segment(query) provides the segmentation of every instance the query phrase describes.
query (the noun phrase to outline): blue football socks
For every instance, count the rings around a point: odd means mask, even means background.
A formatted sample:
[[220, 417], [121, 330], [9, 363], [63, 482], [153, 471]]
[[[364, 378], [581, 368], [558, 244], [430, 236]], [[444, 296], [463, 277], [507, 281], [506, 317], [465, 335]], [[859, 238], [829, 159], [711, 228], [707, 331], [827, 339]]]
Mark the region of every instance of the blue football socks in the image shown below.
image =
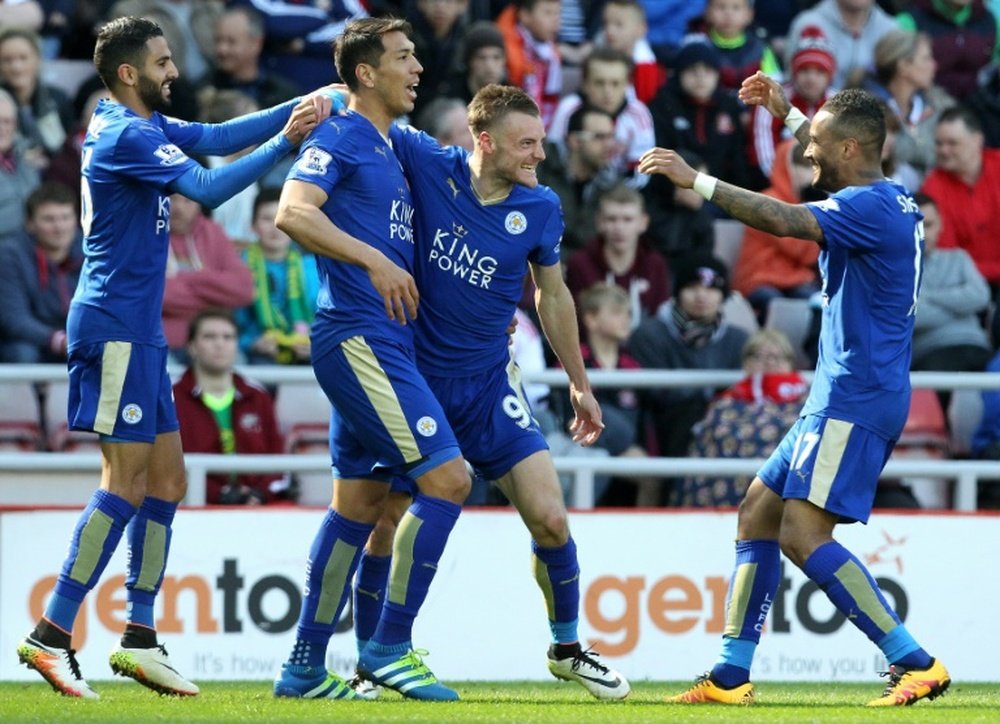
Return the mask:
[[377, 626], [385, 598], [392, 556], [373, 556], [366, 551], [362, 554], [355, 577], [354, 596], [354, 626], [359, 654], [372, 636]]
[[178, 507], [177, 503], [147, 496], [128, 525], [127, 536], [129, 548], [128, 571], [125, 584], [127, 601], [127, 623], [154, 629], [154, 602], [162, 584], [172, 535], [172, 523]]
[[544, 596], [553, 642], [557, 644], [573, 643], [579, 641], [578, 626], [580, 591], [580, 572], [575, 541], [570, 537], [565, 544], [557, 547], [541, 547], [533, 539], [532, 546], [534, 576]]

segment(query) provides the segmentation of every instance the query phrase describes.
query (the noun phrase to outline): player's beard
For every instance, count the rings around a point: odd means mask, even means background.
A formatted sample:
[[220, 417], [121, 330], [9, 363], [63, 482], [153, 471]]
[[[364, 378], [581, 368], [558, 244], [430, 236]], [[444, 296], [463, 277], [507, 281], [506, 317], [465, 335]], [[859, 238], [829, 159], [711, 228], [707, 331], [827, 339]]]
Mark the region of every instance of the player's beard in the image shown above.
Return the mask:
[[140, 99], [146, 107], [153, 111], [157, 111], [161, 112], [170, 108], [170, 98], [164, 96], [162, 85], [152, 80], [145, 76], [140, 75], [137, 90]]

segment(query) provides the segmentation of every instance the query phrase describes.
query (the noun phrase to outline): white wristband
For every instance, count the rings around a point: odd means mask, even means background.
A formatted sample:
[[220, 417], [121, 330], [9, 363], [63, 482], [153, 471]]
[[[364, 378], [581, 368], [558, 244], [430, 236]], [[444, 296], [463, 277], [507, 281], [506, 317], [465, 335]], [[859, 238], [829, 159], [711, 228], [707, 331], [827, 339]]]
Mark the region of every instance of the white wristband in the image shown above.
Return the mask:
[[715, 177], [704, 173], [698, 172], [693, 184], [693, 190], [710, 202], [719, 180]]
[[794, 135], [802, 125], [808, 121], [808, 119], [803, 112], [793, 105], [784, 119], [784, 124], [792, 133]]

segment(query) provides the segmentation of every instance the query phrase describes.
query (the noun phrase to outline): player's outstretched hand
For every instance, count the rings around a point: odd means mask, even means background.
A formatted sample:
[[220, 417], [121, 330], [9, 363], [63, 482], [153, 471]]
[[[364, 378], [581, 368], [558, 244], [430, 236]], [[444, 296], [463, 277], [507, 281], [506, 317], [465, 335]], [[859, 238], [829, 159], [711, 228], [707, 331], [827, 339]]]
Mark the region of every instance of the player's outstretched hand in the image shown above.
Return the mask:
[[574, 419], [569, 428], [573, 441], [585, 446], [591, 446], [598, 440], [604, 428], [601, 409], [599, 404], [592, 392], [580, 392], [571, 387], [570, 392], [570, 398], [575, 414]]
[[747, 105], [762, 105], [773, 116], [779, 119], [784, 119], [788, 113], [791, 107], [780, 84], [772, 78], [758, 70], [754, 75], [744, 79], [738, 92], [739, 99]]
[[638, 171], [647, 174], [660, 174], [664, 175], [677, 186], [683, 188], [692, 188], [697, 172], [688, 165], [679, 154], [672, 150], [656, 147], [644, 153], [639, 160]]
[[382, 256], [380, 260], [368, 269], [368, 274], [373, 285], [384, 301], [387, 316], [403, 325], [407, 324], [407, 319], [415, 319], [417, 315], [417, 309], [419, 301], [419, 294], [414, 280], [409, 273]]
[[282, 132], [292, 145], [298, 145], [316, 126], [320, 122], [329, 116], [332, 103], [330, 97], [320, 93], [316, 93], [304, 97], [297, 103], [288, 119]]

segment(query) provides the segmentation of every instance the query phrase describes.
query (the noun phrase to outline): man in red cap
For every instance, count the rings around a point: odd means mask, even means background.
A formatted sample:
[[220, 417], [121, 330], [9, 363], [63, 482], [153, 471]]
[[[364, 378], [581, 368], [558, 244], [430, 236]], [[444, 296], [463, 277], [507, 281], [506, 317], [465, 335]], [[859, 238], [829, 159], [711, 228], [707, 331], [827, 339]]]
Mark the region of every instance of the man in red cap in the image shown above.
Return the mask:
[[[817, 112], [831, 93], [831, 83], [836, 71], [836, 62], [831, 46], [820, 27], [812, 26], [802, 30], [797, 46], [791, 61], [791, 82], [783, 88], [791, 104], [810, 118]], [[751, 117], [750, 140], [750, 158], [770, 179], [775, 155], [775, 149], [782, 140], [792, 136], [780, 121], [774, 118], [761, 106], [756, 106]]]

